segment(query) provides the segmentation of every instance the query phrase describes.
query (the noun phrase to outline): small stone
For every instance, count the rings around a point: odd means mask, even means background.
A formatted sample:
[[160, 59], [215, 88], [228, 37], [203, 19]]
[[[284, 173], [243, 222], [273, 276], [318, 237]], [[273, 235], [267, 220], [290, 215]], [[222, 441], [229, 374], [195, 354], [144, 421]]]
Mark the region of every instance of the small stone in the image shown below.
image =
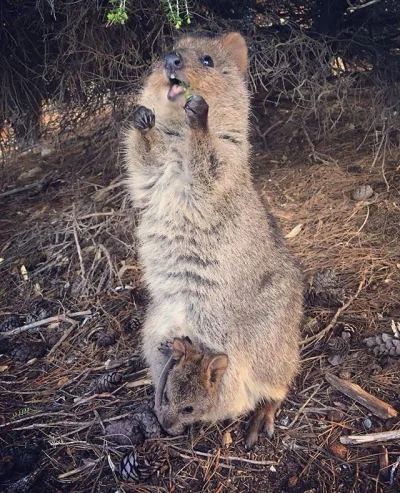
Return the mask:
[[369, 430], [372, 426], [372, 422], [368, 417], [364, 419], [363, 423], [365, 428]]
[[392, 342], [395, 347], [398, 347], [396, 346], [400, 345], [400, 340], [398, 339], [393, 339], [393, 340]]
[[329, 357], [328, 356], [328, 361], [332, 366], [336, 366], [340, 365], [343, 361], [343, 357], [340, 355], [333, 355]]
[[397, 348], [393, 347], [389, 349], [389, 355], [391, 356], [395, 356], [396, 354], [396, 349]]
[[327, 419], [330, 421], [337, 422], [341, 422], [344, 418], [344, 414], [341, 410], [337, 409], [333, 410], [329, 410], [327, 414]]
[[385, 342], [385, 343], [389, 341], [390, 339], [391, 341], [391, 336], [389, 334], [385, 333], [384, 332], [381, 336], [383, 342]]
[[361, 185], [354, 190], [351, 195], [351, 198], [356, 201], [363, 201], [367, 200], [372, 197], [372, 196], [374, 192], [371, 186], [369, 185]]
[[400, 355], [400, 345], [397, 345], [396, 350], [396, 355]]
[[285, 417], [284, 415], [280, 421], [281, 426], [287, 427], [289, 425], [290, 421], [290, 417], [287, 415], [285, 415]]
[[345, 460], [347, 456], [347, 447], [339, 442], [332, 442], [328, 447], [329, 452], [330, 452], [335, 456], [343, 460]]
[[41, 151], [41, 156], [44, 157], [49, 155], [53, 153], [54, 151], [55, 150], [47, 146], [42, 146]]

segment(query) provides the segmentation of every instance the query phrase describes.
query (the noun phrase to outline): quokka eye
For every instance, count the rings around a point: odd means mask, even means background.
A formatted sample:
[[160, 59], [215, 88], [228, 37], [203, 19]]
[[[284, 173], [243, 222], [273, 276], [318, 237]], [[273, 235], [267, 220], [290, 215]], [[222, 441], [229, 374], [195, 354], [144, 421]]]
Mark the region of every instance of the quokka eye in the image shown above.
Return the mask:
[[184, 413], [187, 414], [191, 414], [193, 412], [193, 408], [192, 406], [188, 406], [184, 408]]
[[214, 67], [214, 63], [211, 57], [207, 55], [205, 55], [201, 57], [200, 60], [203, 65], [209, 67]]

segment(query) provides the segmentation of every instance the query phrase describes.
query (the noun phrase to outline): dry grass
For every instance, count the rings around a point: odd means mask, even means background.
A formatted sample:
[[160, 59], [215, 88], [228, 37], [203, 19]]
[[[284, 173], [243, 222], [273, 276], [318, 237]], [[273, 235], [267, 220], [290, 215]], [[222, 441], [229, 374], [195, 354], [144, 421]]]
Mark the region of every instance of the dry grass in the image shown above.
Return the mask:
[[[244, 450], [242, 421], [193, 428], [184, 438], [160, 438], [169, 448], [169, 469], [141, 484], [119, 485], [119, 490], [140, 492], [185, 490], [211, 492], [234, 491], [286, 491], [303, 492], [390, 492], [387, 471], [379, 468], [380, 449], [369, 447], [350, 447], [339, 453], [335, 445], [343, 434], [399, 428], [395, 421], [384, 423], [357, 404], [333, 390], [323, 378], [326, 371], [345, 375], [373, 394], [398, 407], [398, 365], [376, 358], [364, 349], [361, 340], [365, 334], [389, 329], [392, 318], [399, 320], [399, 240], [397, 230], [400, 214], [397, 204], [400, 184], [397, 166], [386, 165], [385, 177], [367, 158], [344, 146], [323, 151], [337, 160], [316, 165], [298, 165], [309, 149], [305, 140], [302, 153], [296, 153], [297, 165], [266, 166], [278, 158], [272, 151], [256, 156], [260, 176], [257, 181], [286, 234], [301, 223], [301, 231], [289, 240], [309, 276], [321, 268], [335, 268], [351, 302], [345, 309], [308, 308], [302, 371], [277, 418], [277, 434], [271, 441], [263, 437], [252, 453]], [[115, 491], [117, 480], [111, 470], [129, 447], [117, 446], [104, 438], [104, 427], [126, 415], [131, 415], [139, 404], [153, 395], [146, 371], [141, 365], [138, 333], [127, 324], [137, 310], [140, 277], [133, 236], [135, 218], [126, 199], [118, 168], [111, 171], [107, 161], [113, 153], [112, 142], [101, 138], [86, 151], [86, 140], [75, 141], [67, 153], [56, 153], [41, 159], [42, 173], [53, 176], [48, 188], [35, 195], [15, 194], [2, 203], [4, 229], [0, 232], [1, 280], [0, 314], [4, 320], [12, 313], [31, 313], [44, 298], [52, 315], [90, 310], [90, 315], [75, 316], [20, 334], [13, 339], [29, 342], [52, 339], [53, 346], [66, 336], [53, 352], [28, 364], [16, 364], [9, 356], [0, 359], [0, 437], [2, 444], [24, 445], [41, 439], [46, 445], [41, 491]], [[326, 358], [325, 343], [336, 331], [336, 325], [318, 337], [336, 316], [337, 322], [350, 322], [356, 327], [349, 354], [338, 368], [331, 367]], [[94, 393], [91, 389], [94, 380], [111, 371], [119, 373], [123, 379], [111, 392]], [[374, 187], [374, 196], [366, 202], [354, 202], [349, 196], [357, 186], [367, 183]], [[34, 156], [17, 162], [6, 178], [11, 186], [19, 173], [39, 160]], [[98, 347], [97, 336], [106, 332], [117, 334], [115, 345]], [[387, 443], [390, 467], [400, 455], [399, 444]], [[337, 422], [329, 420], [329, 411], [340, 409], [344, 416]], [[226, 447], [222, 446], [228, 432], [233, 442]], [[22, 264], [28, 268], [28, 281], [21, 274]], [[366, 417], [372, 422], [367, 430]], [[119, 285], [128, 288], [118, 292]]]

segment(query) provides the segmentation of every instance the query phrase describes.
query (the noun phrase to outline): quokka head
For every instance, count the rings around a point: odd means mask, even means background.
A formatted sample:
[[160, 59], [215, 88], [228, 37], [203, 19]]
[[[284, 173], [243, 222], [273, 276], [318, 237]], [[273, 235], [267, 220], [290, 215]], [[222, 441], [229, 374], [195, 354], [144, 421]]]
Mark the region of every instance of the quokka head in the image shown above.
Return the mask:
[[173, 340], [172, 367], [165, 382], [160, 381], [157, 391], [160, 397], [158, 404], [156, 394], [156, 412], [160, 423], [166, 432], [172, 435], [178, 435], [184, 432], [186, 427], [199, 421], [206, 420], [208, 416], [216, 404], [221, 378], [228, 367], [228, 358], [226, 354], [205, 353], [198, 349], [186, 338], [177, 338]]
[[228, 104], [246, 96], [246, 86], [244, 82], [248, 64], [247, 47], [245, 40], [239, 33], [233, 32], [217, 37], [212, 37], [201, 35], [187, 35], [178, 39], [172, 50], [165, 55], [164, 59], [156, 63], [147, 84], [147, 90], [151, 91], [153, 100], [159, 104], [169, 105], [169, 109], [173, 112], [178, 108], [183, 108], [188, 97], [194, 94], [202, 96], [211, 108], [214, 104], [223, 105], [225, 100]]

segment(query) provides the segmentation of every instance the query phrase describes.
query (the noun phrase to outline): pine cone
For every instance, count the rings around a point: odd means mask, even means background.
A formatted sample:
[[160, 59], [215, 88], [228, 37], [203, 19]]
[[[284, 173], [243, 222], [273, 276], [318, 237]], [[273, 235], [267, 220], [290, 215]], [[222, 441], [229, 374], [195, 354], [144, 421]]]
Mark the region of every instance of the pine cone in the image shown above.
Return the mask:
[[330, 354], [335, 355], [345, 356], [349, 352], [350, 346], [348, 342], [348, 341], [341, 337], [334, 337], [330, 339], [330, 340], [327, 344], [327, 349]]
[[[44, 467], [39, 467], [28, 475], [23, 477], [17, 481], [7, 486], [3, 491], [3, 493], [28, 493], [34, 491], [32, 488], [42, 475], [44, 471]], [[35, 489], [35, 491], [42, 491], [42, 488], [38, 489]]]
[[331, 269], [325, 269], [316, 272], [306, 295], [306, 302], [309, 307], [320, 307], [333, 308], [342, 306], [346, 298], [345, 290], [339, 286], [339, 280], [336, 272]]
[[135, 288], [133, 292], [134, 293], [132, 293], [135, 304], [139, 312], [141, 309], [145, 309], [148, 306], [149, 302], [149, 294], [147, 290], [142, 288]]
[[89, 390], [95, 393], [111, 392], [115, 390], [121, 384], [122, 380], [122, 374], [114, 372], [116, 373], [108, 373], [101, 376], [92, 383]]
[[39, 342], [24, 342], [18, 345], [12, 350], [10, 355], [15, 363], [25, 363], [30, 360], [35, 358], [39, 358], [45, 355], [47, 347], [46, 343], [37, 341]]
[[135, 447], [133, 451], [123, 457], [120, 464], [120, 475], [122, 480], [126, 482], [142, 481], [150, 477], [162, 468], [166, 462], [167, 458], [167, 448], [160, 442], [145, 442], [143, 445]]
[[119, 420], [108, 425], [105, 430], [107, 435], [112, 441], [122, 445], [133, 445], [141, 443], [146, 439], [151, 439], [158, 438], [161, 433], [161, 427], [154, 413], [147, 409], [144, 409], [124, 419]]
[[400, 356], [400, 339], [399, 339], [392, 335], [387, 333], [382, 333], [382, 334], [370, 337], [363, 340], [364, 344], [369, 348], [373, 348], [373, 353], [377, 356], [383, 355], [396, 356]]
[[330, 355], [328, 361], [334, 366], [341, 364], [343, 360], [348, 353], [350, 349], [350, 345], [347, 338], [339, 337], [332, 337], [326, 346], [327, 351]]
[[140, 371], [146, 368], [146, 364], [143, 358], [139, 357], [132, 359], [129, 366], [130, 370], [130, 371], [135, 373]]
[[8, 338], [0, 338], [0, 354], [7, 354], [10, 349], [12, 346]]
[[22, 473], [26, 473], [32, 470], [37, 463], [41, 457], [42, 453], [42, 446], [35, 444], [25, 447], [9, 446], [4, 449], [0, 452], [0, 457], [2, 461], [3, 458], [10, 457], [12, 460], [13, 466], [13, 470]]
[[36, 303], [35, 307], [34, 308], [25, 318], [25, 324], [28, 324], [36, 322], [36, 321], [45, 319], [51, 316], [52, 308], [53, 308], [50, 302], [46, 301], [47, 300], [43, 300], [41, 301]]
[[110, 424], [106, 426], [105, 430], [105, 434], [111, 442], [115, 443], [119, 445], [126, 445], [130, 446], [139, 444], [143, 442], [144, 438], [141, 432], [140, 427], [138, 421], [129, 417], [125, 419], [121, 419]]
[[96, 343], [98, 347], [107, 347], [112, 345], [116, 343], [117, 339], [117, 334], [114, 332], [105, 332], [99, 334]]
[[137, 413], [134, 415], [138, 420], [140, 428], [142, 432], [146, 439], [151, 439], [158, 438], [161, 433], [161, 428], [159, 423], [154, 413], [149, 410], [146, 410], [140, 413]]
[[21, 316], [17, 314], [12, 314], [7, 320], [3, 321], [0, 325], [0, 333], [9, 331], [19, 327], [23, 325], [23, 322]]
[[358, 187], [352, 192], [351, 197], [354, 201], [363, 201], [367, 200], [373, 196], [374, 192], [374, 191], [370, 185], [362, 185]]
[[134, 332], [138, 331], [141, 327], [143, 322], [143, 315], [137, 311], [125, 322], [124, 328], [125, 332]]

